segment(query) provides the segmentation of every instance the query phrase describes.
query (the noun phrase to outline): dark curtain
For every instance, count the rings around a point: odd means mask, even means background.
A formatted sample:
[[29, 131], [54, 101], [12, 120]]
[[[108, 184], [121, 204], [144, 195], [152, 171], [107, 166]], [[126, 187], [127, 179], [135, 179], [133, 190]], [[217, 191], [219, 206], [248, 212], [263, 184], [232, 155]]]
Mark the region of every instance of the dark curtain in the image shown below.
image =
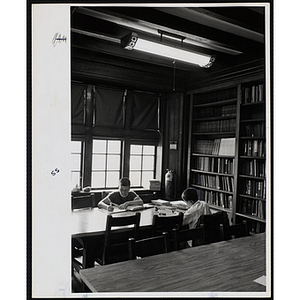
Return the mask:
[[132, 128], [141, 129], [158, 129], [158, 95], [139, 92], [134, 91], [132, 95], [133, 97], [133, 101]]
[[71, 88], [71, 120], [72, 124], [77, 125], [83, 125], [84, 123], [84, 97], [86, 86], [82, 84], [80, 84], [72, 83]]
[[117, 128], [123, 127], [123, 97], [124, 91], [120, 90], [106, 89], [102, 87], [95, 87], [95, 126], [112, 127], [119, 127]]

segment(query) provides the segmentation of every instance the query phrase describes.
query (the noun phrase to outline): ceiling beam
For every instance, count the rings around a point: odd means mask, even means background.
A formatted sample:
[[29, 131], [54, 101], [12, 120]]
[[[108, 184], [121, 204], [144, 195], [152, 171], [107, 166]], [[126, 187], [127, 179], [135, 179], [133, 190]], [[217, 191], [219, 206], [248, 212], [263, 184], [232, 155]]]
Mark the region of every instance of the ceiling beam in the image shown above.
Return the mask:
[[232, 34], [245, 38], [261, 43], [264, 43], [264, 35], [255, 31], [251, 30], [227, 21], [222, 19], [219, 15], [211, 13], [204, 9], [200, 8], [186, 8], [182, 7], [170, 8], [158, 7], [157, 10], [173, 15], [177, 17], [183, 18], [196, 23], [223, 31]]
[[134, 19], [129, 17], [124, 18], [119, 16], [106, 13], [95, 10], [88, 8], [80, 7], [75, 11], [78, 13], [90, 16], [113, 23], [118, 25], [123, 26], [133, 31], [139, 31], [158, 36], [158, 30], [166, 31], [178, 35], [185, 36], [184, 43], [188, 45], [191, 45], [205, 48], [233, 55], [237, 55], [243, 53], [240, 51], [232, 48], [227, 45], [220, 43], [192, 34], [156, 24], [141, 20]]

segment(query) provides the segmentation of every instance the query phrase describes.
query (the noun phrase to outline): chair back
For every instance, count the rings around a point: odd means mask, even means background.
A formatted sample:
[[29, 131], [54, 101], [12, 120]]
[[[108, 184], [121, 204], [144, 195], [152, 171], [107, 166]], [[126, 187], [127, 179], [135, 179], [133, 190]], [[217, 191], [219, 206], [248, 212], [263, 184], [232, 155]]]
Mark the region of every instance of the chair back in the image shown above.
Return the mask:
[[187, 243], [188, 241], [192, 241], [192, 246], [198, 246], [202, 244], [203, 236], [203, 228], [201, 227], [197, 227], [195, 228], [178, 230], [174, 229], [173, 234], [175, 242], [176, 250], [178, 250], [183, 249], [187, 247]]
[[173, 229], [177, 229], [178, 230], [182, 227], [183, 217], [183, 213], [181, 212], [178, 214], [176, 214], [168, 216], [155, 215], [153, 216], [152, 231], [152, 235], [155, 236], [160, 235], [164, 232], [166, 232], [169, 234], [168, 237], [168, 251], [171, 251], [176, 249], [175, 241], [174, 241], [172, 233]]
[[136, 259], [137, 257], [141, 257], [141, 258], [145, 257], [159, 254], [163, 253], [167, 253], [168, 249], [167, 244], [167, 233], [163, 233], [163, 234], [159, 236], [151, 237], [139, 240], [135, 240], [134, 238], [128, 238], [129, 259]]
[[222, 240], [222, 236], [220, 228], [221, 223], [224, 226], [228, 227], [229, 225], [229, 221], [227, 213], [223, 211], [221, 211], [210, 215], [201, 215], [197, 223], [197, 227], [202, 227], [203, 229], [203, 241], [205, 244], [210, 243], [217, 242]]
[[[117, 214], [115, 215], [108, 215], [107, 217], [106, 230], [104, 238], [104, 244], [103, 248], [102, 261], [97, 261], [103, 265], [128, 259], [128, 238], [132, 237], [133, 238], [138, 239], [139, 233], [140, 213], [136, 213], [132, 215], [121, 216]], [[117, 227], [123, 230], [112, 230]]]
[[167, 232], [171, 233], [173, 229], [178, 229], [182, 226], [183, 218], [183, 214], [181, 211], [179, 214], [168, 216], [153, 215], [153, 220], [152, 227], [153, 235], [159, 235], [163, 233], [163, 232]]

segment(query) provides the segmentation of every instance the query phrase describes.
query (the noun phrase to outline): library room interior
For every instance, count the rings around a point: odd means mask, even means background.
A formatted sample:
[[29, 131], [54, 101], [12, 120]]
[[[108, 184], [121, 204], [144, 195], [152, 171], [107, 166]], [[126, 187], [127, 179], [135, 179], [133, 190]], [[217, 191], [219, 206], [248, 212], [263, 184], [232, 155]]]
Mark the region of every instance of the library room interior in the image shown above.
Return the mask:
[[[70, 270], [71, 293], [76, 296], [89, 293], [124, 295], [135, 293], [173, 295], [241, 296], [265, 297], [270, 295], [272, 287], [271, 252], [271, 145], [270, 48], [270, 4], [258, 2], [256, 5], [218, 6], [117, 6], [70, 6], [70, 124], [72, 164], [71, 168], [70, 211], [71, 215]], [[60, 169], [56, 168], [51, 175], [58, 178]], [[56, 47], [60, 47], [64, 42], [61, 37]]]

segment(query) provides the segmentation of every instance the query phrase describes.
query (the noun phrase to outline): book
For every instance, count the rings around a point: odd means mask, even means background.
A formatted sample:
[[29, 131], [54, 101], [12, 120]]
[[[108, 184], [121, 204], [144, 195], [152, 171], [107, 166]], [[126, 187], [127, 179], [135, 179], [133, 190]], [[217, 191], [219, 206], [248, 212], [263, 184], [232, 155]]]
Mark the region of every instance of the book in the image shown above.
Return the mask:
[[244, 93], [244, 103], [250, 103], [250, 88], [248, 87], [246, 87]]
[[126, 211], [137, 211], [145, 209], [144, 208], [144, 206], [142, 205], [138, 205], [140, 206], [128, 206], [126, 209]]
[[219, 153], [218, 153], [219, 155], [230, 156], [234, 156], [235, 154], [235, 138], [222, 138], [220, 142]]
[[160, 205], [171, 206], [171, 205], [170, 201], [161, 199], [157, 199], [155, 200], [151, 200], [152, 203], [156, 205]]

